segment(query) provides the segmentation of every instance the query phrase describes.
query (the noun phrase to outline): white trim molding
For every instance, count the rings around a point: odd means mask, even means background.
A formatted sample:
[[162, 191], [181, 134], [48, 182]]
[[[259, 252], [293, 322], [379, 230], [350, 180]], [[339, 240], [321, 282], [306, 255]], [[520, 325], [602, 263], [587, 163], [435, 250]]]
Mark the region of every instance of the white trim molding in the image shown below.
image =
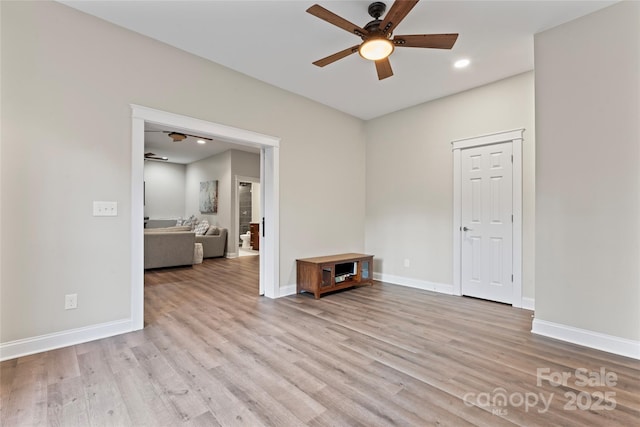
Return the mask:
[[535, 310], [535, 301], [533, 298], [529, 298], [523, 297], [522, 300], [521, 308], [529, 310]]
[[454, 295], [453, 290], [453, 286], [449, 284], [444, 284], [405, 277], [373, 272], [373, 279], [379, 281], [387, 283], [418, 289], [436, 292], [449, 295]]
[[279, 288], [279, 292], [278, 297], [283, 297], [297, 294], [297, 285], [295, 284], [289, 284], [291, 285], [284, 286]]
[[511, 142], [513, 158], [513, 241], [513, 286], [512, 307], [522, 308], [524, 301], [522, 297], [522, 148], [524, 128], [517, 129], [451, 141], [453, 154], [453, 282], [452, 295], [462, 295], [461, 276], [461, 241], [462, 237], [461, 226], [461, 192], [462, 186], [461, 177], [462, 159], [461, 150], [469, 148]]
[[38, 353], [109, 337], [133, 331], [131, 319], [123, 319], [115, 321], [57, 332], [29, 338], [12, 341], [0, 344], [0, 361], [7, 360]]
[[603, 351], [635, 359], [640, 360], [640, 341], [636, 341], [592, 331], [556, 323], [546, 321], [534, 318], [531, 332], [535, 334], [568, 342]]

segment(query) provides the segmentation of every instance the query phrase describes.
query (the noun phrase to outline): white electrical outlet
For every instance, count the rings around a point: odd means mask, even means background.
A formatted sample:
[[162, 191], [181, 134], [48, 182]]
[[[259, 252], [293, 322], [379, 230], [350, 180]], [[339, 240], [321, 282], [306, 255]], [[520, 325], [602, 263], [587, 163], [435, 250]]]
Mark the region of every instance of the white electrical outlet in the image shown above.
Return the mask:
[[74, 309], [78, 308], [77, 307], [77, 294], [69, 294], [65, 295], [65, 307], [64, 305], [65, 310]]
[[117, 202], [101, 201], [93, 201], [93, 216], [117, 216]]
[[404, 259], [404, 267], [410, 267], [410, 260], [408, 259]]

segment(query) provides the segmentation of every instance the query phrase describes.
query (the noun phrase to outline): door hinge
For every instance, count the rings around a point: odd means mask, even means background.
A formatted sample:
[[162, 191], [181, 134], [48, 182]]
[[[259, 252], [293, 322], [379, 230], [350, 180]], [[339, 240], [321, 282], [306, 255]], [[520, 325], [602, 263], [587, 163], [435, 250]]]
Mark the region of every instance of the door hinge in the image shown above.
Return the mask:
[[511, 161], [513, 164], [513, 155], [511, 155]]
[[265, 217], [262, 217], [262, 236], [264, 239], [265, 235]]
[[514, 217], [512, 213], [511, 218], [512, 224], [514, 220]]
[[514, 280], [514, 276], [512, 273], [511, 278], [511, 282], [515, 281]]

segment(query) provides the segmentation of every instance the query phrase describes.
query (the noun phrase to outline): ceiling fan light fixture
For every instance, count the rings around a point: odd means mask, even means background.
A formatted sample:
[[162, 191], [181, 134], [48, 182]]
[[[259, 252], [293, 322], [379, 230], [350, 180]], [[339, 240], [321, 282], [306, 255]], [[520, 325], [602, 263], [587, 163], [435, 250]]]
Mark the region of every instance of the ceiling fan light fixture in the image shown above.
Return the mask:
[[382, 37], [375, 37], [367, 40], [359, 46], [358, 51], [361, 57], [368, 60], [375, 61], [381, 60], [386, 58], [394, 51], [394, 45], [392, 41]]

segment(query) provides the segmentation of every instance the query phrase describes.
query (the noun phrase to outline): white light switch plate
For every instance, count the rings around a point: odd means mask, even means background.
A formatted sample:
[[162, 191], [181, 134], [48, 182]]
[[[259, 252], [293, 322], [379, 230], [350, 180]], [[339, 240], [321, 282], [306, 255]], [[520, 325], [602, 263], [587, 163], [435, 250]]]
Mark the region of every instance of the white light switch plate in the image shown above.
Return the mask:
[[117, 202], [103, 201], [93, 201], [93, 216], [117, 216]]

